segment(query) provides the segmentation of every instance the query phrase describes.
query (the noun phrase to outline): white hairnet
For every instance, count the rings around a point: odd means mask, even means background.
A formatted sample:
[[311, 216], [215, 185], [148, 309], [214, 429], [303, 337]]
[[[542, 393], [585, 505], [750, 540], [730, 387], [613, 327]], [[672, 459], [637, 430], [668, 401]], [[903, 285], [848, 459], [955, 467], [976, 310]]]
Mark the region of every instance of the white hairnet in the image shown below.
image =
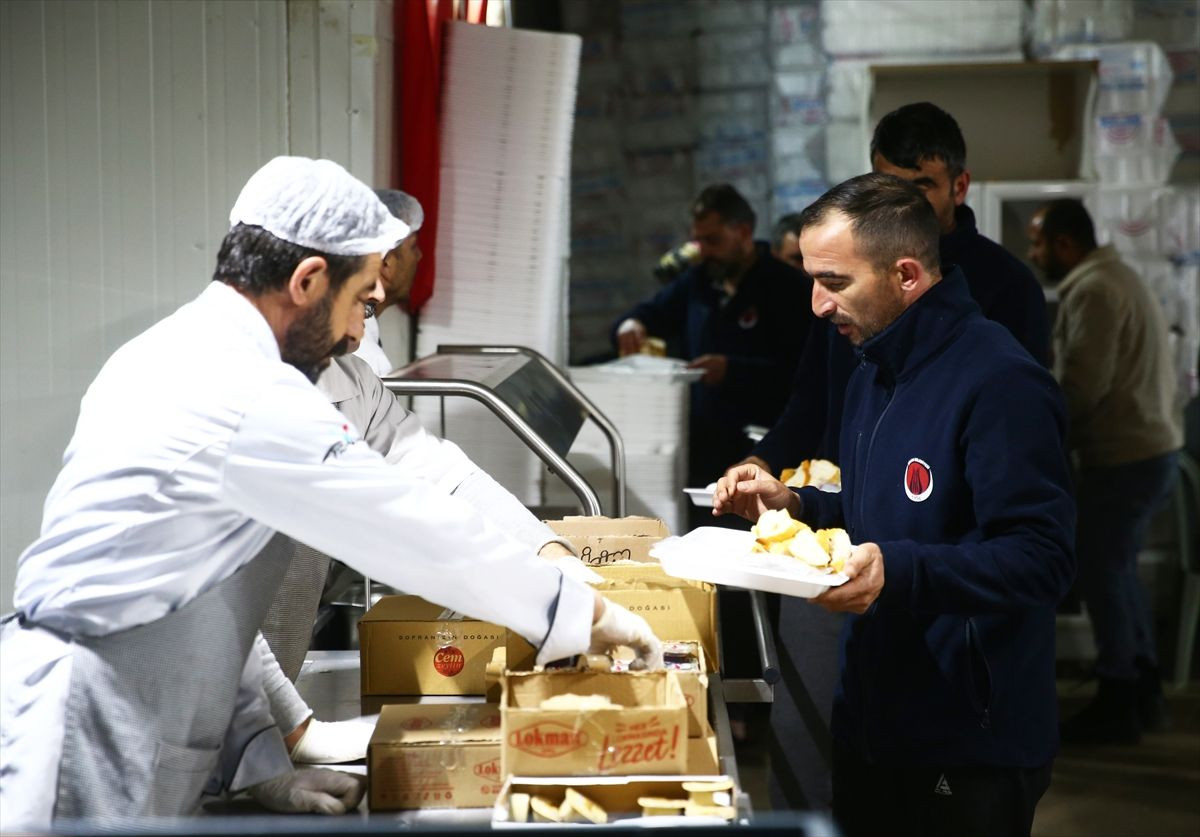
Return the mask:
[[393, 215], [409, 226], [411, 233], [415, 233], [422, 227], [424, 220], [423, 208], [417, 199], [408, 193], [394, 189], [376, 189], [375, 193]]
[[230, 213], [230, 226], [240, 223], [259, 226], [280, 239], [327, 254], [353, 256], [375, 253], [385, 254], [409, 235], [409, 227], [391, 213], [370, 188], [352, 176], [341, 165], [329, 160], [281, 156], [273, 159], [252, 175], [243, 188]]

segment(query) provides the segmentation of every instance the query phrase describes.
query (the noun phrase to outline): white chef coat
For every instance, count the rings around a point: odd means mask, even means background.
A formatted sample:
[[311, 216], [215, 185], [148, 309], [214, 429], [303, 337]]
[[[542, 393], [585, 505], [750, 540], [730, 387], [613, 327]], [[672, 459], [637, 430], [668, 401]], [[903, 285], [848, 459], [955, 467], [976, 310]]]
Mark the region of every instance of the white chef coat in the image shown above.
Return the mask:
[[467, 457], [458, 445], [427, 432], [416, 415], [404, 407], [400, 399], [391, 393], [363, 359], [352, 355], [336, 358], [318, 379], [317, 386], [334, 406], [355, 426], [362, 429], [364, 439], [371, 449], [381, 453], [388, 463], [402, 466], [407, 474], [429, 480], [441, 491], [452, 493], [471, 504], [478, 512], [534, 551], [553, 541], [570, 548], [569, 544], [530, 512], [524, 505]]
[[382, 348], [379, 325], [377, 316], [373, 316], [365, 320], [363, 337], [354, 355], [364, 360], [377, 376], [385, 376], [396, 368], [391, 362]]
[[[257, 553], [276, 529], [333, 556], [380, 581], [480, 619], [507, 625], [536, 644], [546, 641], [546, 660], [581, 652], [589, 644], [592, 592], [582, 585], [563, 584], [561, 574], [460, 499], [428, 491], [428, 480], [389, 466], [360, 439], [357, 429], [294, 368], [280, 361], [277, 343], [262, 315], [234, 289], [215, 281], [194, 301], [115, 352], [85, 394], [77, 427], [46, 503], [42, 535], [19, 559], [14, 604], [33, 622], [71, 634], [101, 635], [155, 620], [226, 577]], [[568, 599], [551, 625], [561, 586]], [[400, 561], [394, 548], [399, 537], [406, 544]]]
[[[277, 342], [261, 313], [231, 287], [214, 281], [198, 298], [122, 347], [110, 358], [84, 396], [76, 429], [45, 505], [41, 536], [19, 558], [14, 601], [29, 622], [71, 635], [104, 635], [153, 621], [188, 602], [250, 561], [277, 529], [339, 559], [375, 579], [486, 621], [507, 625], [540, 647], [542, 662], [585, 651], [589, 643], [594, 595], [584, 584], [572, 581], [459, 499], [429, 490], [429, 482], [390, 466], [359, 439], [358, 431], [296, 370], [280, 360]], [[46, 635], [45, 649], [28, 640], [20, 646], [21, 660], [6, 655], [0, 721], [7, 750], [0, 759], [6, 803], [20, 795], [16, 775], [35, 777], [57, 764], [61, 739], [43, 740], [41, 765], [17, 765], [17, 754], [31, 752], [31, 738], [61, 727], [70, 665], [70, 648]], [[52, 797], [54, 772], [41, 775]]]

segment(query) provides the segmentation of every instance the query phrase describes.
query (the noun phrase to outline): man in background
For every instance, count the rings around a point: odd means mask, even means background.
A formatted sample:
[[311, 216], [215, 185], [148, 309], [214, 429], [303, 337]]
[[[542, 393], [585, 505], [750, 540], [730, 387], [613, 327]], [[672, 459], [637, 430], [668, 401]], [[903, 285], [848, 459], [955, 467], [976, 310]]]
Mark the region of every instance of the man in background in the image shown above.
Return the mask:
[[783, 216], [777, 221], [773, 230], [771, 245], [772, 256], [798, 270], [803, 270], [802, 259], [799, 246], [800, 223], [801, 213], [790, 213]]
[[1053, 336], [1055, 374], [1067, 398], [1071, 425], [1070, 446], [1076, 459], [1078, 519], [1076, 538], [1080, 591], [1092, 623], [1097, 652], [1098, 692], [1086, 709], [1063, 723], [1062, 736], [1066, 744], [1133, 744], [1144, 730], [1161, 727], [1165, 711], [1150, 609], [1137, 575], [1137, 557], [1151, 518], [1166, 502], [1174, 482], [1182, 439], [1182, 419], [1174, 405], [1176, 379], [1168, 344], [1168, 330], [1162, 308], [1138, 275], [1119, 258], [1112, 245], [1098, 246], [1092, 220], [1078, 199], [1054, 200], [1038, 210], [1028, 227], [1029, 257], [1059, 290], [1059, 308]]
[[754, 241], [755, 212], [732, 186], [722, 184], [706, 187], [693, 203], [691, 236], [700, 247], [700, 260], [652, 297], [634, 307], [614, 324], [612, 338], [622, 356], [640, 351], [649, 336], [679, 339], [688, 367], [702, 371], [703, 376], [691, 389], [688, 483], [702, 486], [717, 479], [729, 462], [745, 457], [752, 445], [743, 429], [749, 424], [772, 425], [787, 399], [788, 387], [813, 317], [808, 302], [810, 285], [800, 273], [772, 256], [766, 243]]
[[407, 301], [422, 253], [416, 238], [424, 220], [423, 208], [416, 199], [403, 191], [391, 189], [376, 189], [375, 193], [393, 216], [408, 225], [411, 231], [405, 239], [385, 255], [379, 272], [383, 290], [382, 299], [375, 302], [365, 325], [363, 338], [355, 354], [366, 362], [377, 376], [385, 376], [396, 368], [383, 349], [379, 331], [378, 316], [388, 308]]

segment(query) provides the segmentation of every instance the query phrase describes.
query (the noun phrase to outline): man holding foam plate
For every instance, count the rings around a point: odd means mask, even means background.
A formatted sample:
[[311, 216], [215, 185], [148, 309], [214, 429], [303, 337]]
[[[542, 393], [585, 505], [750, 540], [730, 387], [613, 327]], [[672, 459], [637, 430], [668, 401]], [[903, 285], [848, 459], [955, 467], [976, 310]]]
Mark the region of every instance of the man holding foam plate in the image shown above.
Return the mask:
[[939, 264], [937, 218], [918, 187], [887, 175], [869, 173], [836, 186], [804, 212], [801, 249], [805, 271], [814, 279], [812, 309], [852, 342], [861, 356], [848, 385], [840, 436], [841, 494], [803, 488], [794, 491], [753, 464], [735, 467], [719, 480], [714, 495], [714, 514], [735, 513], [763, 524], [766, 511], [782, 510], [816, 528], [844, 526], [854, 546], [844, 561], [845, 583], [828, 589], [813, 600], [830, 610], [850, 612], [842, 637], [840, 681], [834, 703], [834, 816], [847, 834], [1028, 834], [1058, 747], [1054, 666], [1055, 607], [1074, 576], [1072, 537], [1074, 513], [1064, 438], [1066, 418], [1062, 396], [1051, 377], [1003, 327], [982, 318], [957, 267]]

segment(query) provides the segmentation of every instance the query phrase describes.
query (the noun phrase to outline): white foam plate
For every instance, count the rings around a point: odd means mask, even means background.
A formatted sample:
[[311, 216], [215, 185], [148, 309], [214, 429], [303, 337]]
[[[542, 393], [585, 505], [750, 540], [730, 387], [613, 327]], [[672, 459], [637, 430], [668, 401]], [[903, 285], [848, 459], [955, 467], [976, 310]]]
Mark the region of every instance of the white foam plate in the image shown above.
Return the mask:
[[659, 561], [667, 574], [677, 577], [804, 598], [813, 598], [831, 587], [838, 586], [848, 580], [844, 574], [826, 574], [809, 567], [793, 557], [751, 552], [755, 538], [749, 532], [713, 527], [699, 527], [685, 535], [666, 538], [652, 548], [650, 554]]

